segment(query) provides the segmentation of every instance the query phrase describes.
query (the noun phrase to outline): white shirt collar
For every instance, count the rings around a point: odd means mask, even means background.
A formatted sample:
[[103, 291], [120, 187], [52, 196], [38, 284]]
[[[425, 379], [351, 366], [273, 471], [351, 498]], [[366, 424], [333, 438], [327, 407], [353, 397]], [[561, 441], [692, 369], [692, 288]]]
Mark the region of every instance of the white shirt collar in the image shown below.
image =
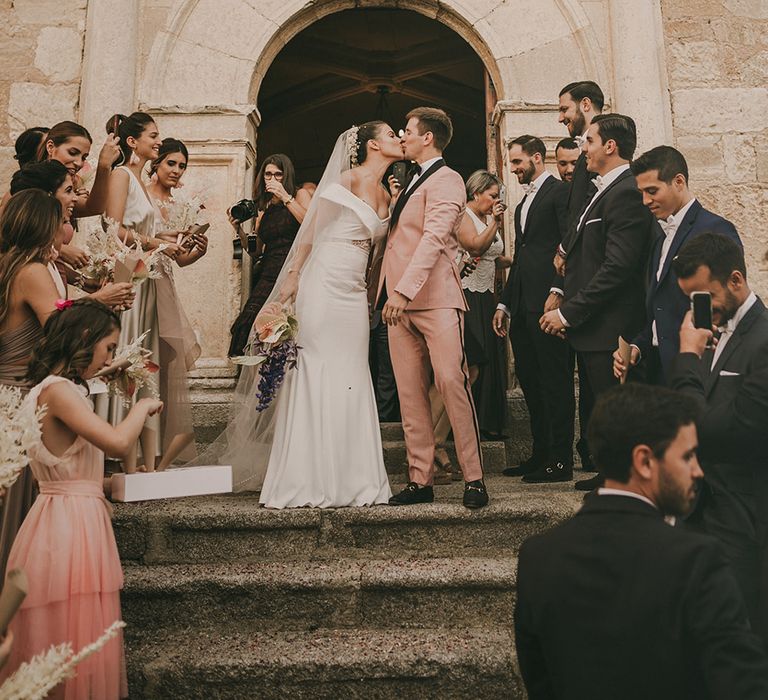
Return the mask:
[[599, 192], [603, 191], [619, 177], [619, 176], [630, 168], [630, 164], [626, 163], [616, 167], [604, 175], [600, 176], [602, 182], [602, 186]]
[[536, 192], [538, 191], [547, 178], [551, 176], [551, 173], [546, 170], [534, 180], [530, 183], [534, 186]]
[[420, 163], [421, 171], [420, 176], [424, 174], [433, 164], [442, 159], [442, 155], [433, 158], [428, 160], [421, 164]]
[[756, 302], [757, 298], [755, 292], [751, 292], [743, 304], [738, 309], [733, 318], [728, 321], [725, 327], [729, 332], [733, 332], [737, 327], [740, 322]]
[[651, 500], [644, 496], [635, 492], [619, 489], [602, 487], [597, 490], [598, 495], [602, 495], [623, 496], [638, 499], [650, 505], [658, 511], [658, 507]]
[[680, 226], [683, 220], [693, 204], [696, 202], [696, 198], [692, 197], [690, 201], [684, 205], [674, 216], [674, 220], [676, 227]]

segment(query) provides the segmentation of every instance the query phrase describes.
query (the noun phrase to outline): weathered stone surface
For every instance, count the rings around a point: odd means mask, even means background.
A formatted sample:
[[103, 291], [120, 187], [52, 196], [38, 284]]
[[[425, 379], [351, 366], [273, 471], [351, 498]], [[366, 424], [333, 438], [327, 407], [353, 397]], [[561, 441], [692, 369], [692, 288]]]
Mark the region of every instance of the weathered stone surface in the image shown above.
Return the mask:
[[768, 3], [764, 0], [724, 0], [723, 3], [727, 9], [735, 14], [735, 15], [749, 19], [753, 19], [764, 20], [768, 19]]
[[672, 92], [675, 126], [685, 133], [724, 133], [760, 131], [765, 127], [765, 116], [768, 111], [768, 88], [729, 88], [713, 87], [675, 90]]
[[709, 41], [681, 41], [670, 44], [667, 48], [668, 68], [670, 79], [677, 84], [706, 85], [721, 78], [723, 74], [723, 70], [721, 66], [721, 51], [716, 43]]
[[756, 162], [755, 140], [753, 135], [738, 135], [726, 134], [723, 138], [723, 151], [726, 175], [732, 183], [744, 183], [755, 182], [757, 169]]
[[24, 24], [39, 25], [75, 24], [84, 20], [88, 0], [14, 0], [13, 7], [17, 21]]
[[81, 72], [83, 34], [75, 28], [67, 27], [44, 27], [39, 34], [35, 56], [35, 66], [48, 78], [54, 82], [67, 82], [77, 80]]
[[26, 128], [40, 124], [49, 126], [66, 119], [74, 119], [78, 95], [78, 85], [46, 85], [35, 83], [16, 83], [11, 86], [8, 111], [9, 128], [12, 135], [17, 135]]

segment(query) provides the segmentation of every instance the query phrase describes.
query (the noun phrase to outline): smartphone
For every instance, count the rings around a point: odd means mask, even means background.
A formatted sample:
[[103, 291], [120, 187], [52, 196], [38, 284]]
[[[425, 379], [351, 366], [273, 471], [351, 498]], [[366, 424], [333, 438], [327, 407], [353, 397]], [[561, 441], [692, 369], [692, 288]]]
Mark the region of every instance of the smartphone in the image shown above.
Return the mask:
[[187, 234], [180, 234], [176, 242], [183, 247], [191, 250], [195, 246], [195, 242], [193, 236], [197, 234], [205, 234], [210, 226], [209, 222], [204, 224], [196, 224], [191, 227], [190, 228]]
[[711, 294], [708, 292], [693, 292], [691, 295], [691, 307], [694, 327], [708, 330], [712, 330], [712, 307]]
[[406, 186], [407, 172], [407, 161], [398, 161], [393, 164], [393, 175], [403, 188]]

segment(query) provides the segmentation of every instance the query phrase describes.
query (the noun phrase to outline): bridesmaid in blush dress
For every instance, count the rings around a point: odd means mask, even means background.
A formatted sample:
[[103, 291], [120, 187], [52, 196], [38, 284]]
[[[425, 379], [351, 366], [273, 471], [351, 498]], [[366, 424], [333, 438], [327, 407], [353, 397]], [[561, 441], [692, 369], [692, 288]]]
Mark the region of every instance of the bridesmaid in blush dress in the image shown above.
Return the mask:
[[[30, 380], [36, 384], [27, 395], [23, 410], [31, 412], [45, 405], [40, 438], [29, 450], [30, 466], [39, 483], [40, 493], [18, 533], [9, 557], [9, 569], [22, 568], [30, 580], [27, 597], [9, 627], [15, 639], [11, 656], [0, 678], [4, 679], [24, 662], [54, 646], [68, 641], [76, 652], [98, 639], [105, 629], [121, 618], [120, 597], [123, 575], [111, 523], [111, 509], [103, 493], [104, 452], [121, 457], [134, 443], [147, 416], [158, 413], [162, 407], [160, 400], [142, 399], [135, 404], [122, 423], [114, 428], [94, 414], [89, 400], [86, 380], [110, 363], [119, 337], [120, 318], [103, 304], [83, 298], [53, 313], [45, 324], [43, 341], [37, 347], [30, 366]], [[115, 700], [128, 696], [122, 638], [121, 634], [79, 665], [75, 677], [58, 686], [48, 697], [70, 700]]]

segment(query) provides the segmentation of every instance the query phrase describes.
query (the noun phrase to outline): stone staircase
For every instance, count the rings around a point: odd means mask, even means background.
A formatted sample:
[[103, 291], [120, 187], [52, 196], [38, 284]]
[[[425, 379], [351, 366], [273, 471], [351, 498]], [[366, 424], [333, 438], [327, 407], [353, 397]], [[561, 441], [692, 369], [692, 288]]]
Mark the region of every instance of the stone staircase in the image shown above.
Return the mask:
[[[462, 483], [436, 487], [436, 502], [430, 505], [327, 510], [309, 509], [273, 511], [260, 508], [255, 493], [116, 505], [114, 524], [125, 572], [123, 603], [131, 698], [290, 699], [524, 698], [516, 663], [512, 630], [517, 552], [522, 540], [573, 513], [580, 501], [571, 484], [530, 486], [496, 475], [506, 464], [504, 443], [483, 443], [491, 505], [475, 513], [461, 507]], [[394, 491], [404, 480], [404, 448], [400, 426], [393, 424], [382, 426], [386, 460]]]

